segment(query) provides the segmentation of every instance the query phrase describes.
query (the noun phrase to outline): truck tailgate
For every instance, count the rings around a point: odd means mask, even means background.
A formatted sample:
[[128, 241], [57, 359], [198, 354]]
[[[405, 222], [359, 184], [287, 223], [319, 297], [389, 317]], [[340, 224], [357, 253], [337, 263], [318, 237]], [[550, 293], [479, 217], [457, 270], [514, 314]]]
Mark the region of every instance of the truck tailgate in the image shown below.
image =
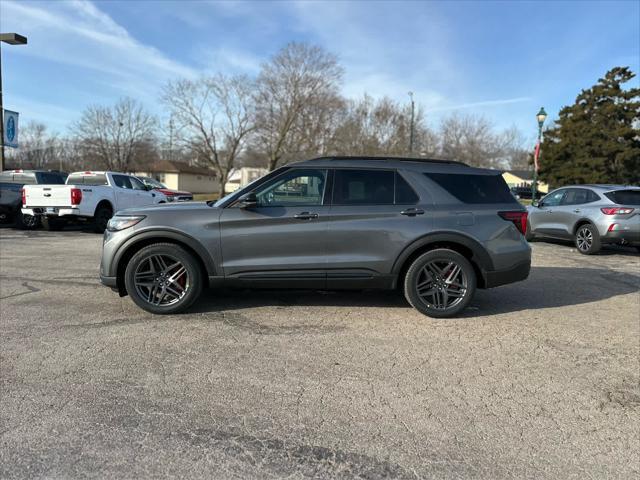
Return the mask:
[[25, 197], [25, 202], [24, 207], [30, 208], [45, 207], [71, 207], [71, 189], [76, 186], [70, 185], [24, 185]]

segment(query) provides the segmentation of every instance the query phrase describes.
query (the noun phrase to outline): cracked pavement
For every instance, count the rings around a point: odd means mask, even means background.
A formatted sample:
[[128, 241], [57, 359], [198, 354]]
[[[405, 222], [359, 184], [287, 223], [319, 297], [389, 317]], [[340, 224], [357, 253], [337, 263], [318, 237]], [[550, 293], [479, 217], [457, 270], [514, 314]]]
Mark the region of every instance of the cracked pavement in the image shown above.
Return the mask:
[[0, 229], [0, 478], [156, 477], [219, 478], [632, 478], [640, 475], [640, 294], [640, 256], [630, 249], [613, 248], [587, 258], [567, 244], [533, 243], [533, 270], [528, 281], [480, 292], [460, 319], [432, 320], [411, 309], [398, 293], [375, 292], [208, 291], [188, 314], [155, 318], [97, 282], [101, 236], [81, 231], [25, 232], [4, 228]]

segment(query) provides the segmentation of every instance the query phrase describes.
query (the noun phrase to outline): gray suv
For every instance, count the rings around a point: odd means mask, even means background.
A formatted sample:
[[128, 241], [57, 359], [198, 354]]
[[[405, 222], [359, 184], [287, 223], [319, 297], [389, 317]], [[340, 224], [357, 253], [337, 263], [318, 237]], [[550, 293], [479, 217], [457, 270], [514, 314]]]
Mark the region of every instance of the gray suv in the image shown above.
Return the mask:
[[598, 252], [603, 244], [617, 243], [635, 246], [640, 250], [640, 188], [616, 185], [579, 185], [560, 188], [551, 192], [530, 208], [526, 237], [530, 240], [541, 237], [573, 240], [579, 252], [585, 254], [593, 254]]
[[198, 298], [204, 286], [331, 289], [402, 289], [409, 303], [419, 311], [433, 317], [449, 317], [461, 312], [470, 302], [475, 291], [526, 279], [530, 269], [530, 249], [524, 237], [527, 213], [510, 192], [499, 171], [473, 168], [457, 162], [393, 158], [329, 157], [290, 164], [272, 172], [239, 191], [216, 202], [172, 204], [118, 212], [109, 223], [104, 239], [100, 275], [102, 283], [130, 296], [137, 305], [152, 313], [174, 313], [186, 309]]

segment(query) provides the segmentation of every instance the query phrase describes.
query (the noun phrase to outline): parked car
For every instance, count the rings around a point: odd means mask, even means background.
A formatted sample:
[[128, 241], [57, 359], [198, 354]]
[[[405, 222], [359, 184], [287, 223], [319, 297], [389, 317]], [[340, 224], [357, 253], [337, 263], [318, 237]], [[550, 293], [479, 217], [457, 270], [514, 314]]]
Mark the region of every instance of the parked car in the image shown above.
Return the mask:
[[24, 186], [22, 214], [33, 215], [41, 218], [44, 227], [51, 230], [60, 229], [67, 222], [73, 220], [92, 221], [97, 232], [104, 231], [109, 220], [115, 212], [126, 208], [147, 206], [160, 203], [166, 203], [166, 197], [160, 192], [149, 190], [135, 176], [116, 172], [99, 172], [88, 171], [71, 173], [68, 177], [65, 185], [28, 185]]
[[446, 317], [458, 314], [469, 304], [477, 287], [488, 288], [525, 279], [529, 275], [531, 250], [524, 238], [527, 212], [511, 194], [499, 171], [474, 168], [455, 162], [401, 159], [328, 157], [287, 165], [214, 203], [192, 202], [149, 208], [135, 208], [117, 213], [109, 222], [104, 238], [100, 275], [102, 283], [128, 296], [141, 308], [158, 314], [181, 312], [194, 302], [205, 286], [332, 289], [401, 288], [410, 304], [427, 316]]
[[145, 176], [136, 176], [144, 185], [150, 189], [158, 191], [165, 195], [168, 202], [177, 201], [193, 201], [193, 194], [190, 192], [176, 190], [170, 189], [165, 185], [157, 180], [153, 178]]
[[[532, 193], [531, 187], [511, 187], [511, 191], [514, 196], [518, 199], [523, 199], [532, 200]], [[538, 201], [545, 194], [539, 191], [536, 191], [536, 198]]]
[[535, 202], [529, 209], [529, 216], [526, 235], [528, 240], [536, 238], [551, 238], [573, 240], [579, 252], [585, 254], [593, 254], [598, 252], [603, 244], [619, 243], [633, 245], [640, 251], [640, 187], [632, 187], [616, 185], [576, 185], [562, 188], [552, 191], [539, 202]]
[[0, 173], [0, 220], [8, 222], [14, 222], [18, 228], [29, 229], [37, 228], [40, 224], [39, 218], [32, 215], [25, 215], [21, 212], [22, 202], [22, 190], [24, 185], [45, 184], [64, 184], [67, 174], [62, 172], [39, 170], [19, 170], [8, 170]]

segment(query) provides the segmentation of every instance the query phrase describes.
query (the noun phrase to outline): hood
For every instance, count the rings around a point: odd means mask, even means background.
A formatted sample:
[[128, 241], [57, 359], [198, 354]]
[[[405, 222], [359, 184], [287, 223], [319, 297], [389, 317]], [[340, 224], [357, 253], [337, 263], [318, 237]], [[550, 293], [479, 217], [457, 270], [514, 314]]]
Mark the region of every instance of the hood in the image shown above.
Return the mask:
[[205, 202], [173, 202], [171, 203], [165, 203], [142, 207], [136, 207], [118, 211], [115, 215], [148, 215], [166, 212], [170, 213], [179, 211], [182, 212], [202, 210], [209, 210], [213, 211], [217, 207], [210, 206]]

